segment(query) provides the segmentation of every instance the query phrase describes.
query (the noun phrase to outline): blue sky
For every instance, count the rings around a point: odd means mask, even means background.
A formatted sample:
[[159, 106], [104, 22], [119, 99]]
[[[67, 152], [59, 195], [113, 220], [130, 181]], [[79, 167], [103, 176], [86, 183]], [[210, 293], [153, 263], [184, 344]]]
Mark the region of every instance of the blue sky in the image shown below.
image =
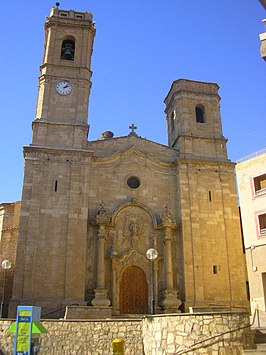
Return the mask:
[[[265, 116], [266, 112], [266, 63], [261, 59], [259, 49], [260, 45], [259, 34], [266, 30], [262, 22], [266, 15], [265, 11], [257, 0], [133, 0], [108, 1], [104, 0], [76, 1], [61, 1], [60, 8], [92, 12], [96, 23], [96, 35], [92, 63], [92, 87], [89, 107], [90, 141], [100, 137], [103, 131], [112, 130], [116, 136], [127, 135], [129, 131], [128, 126], [132, 123], [136, 123], [138, 135], [167, 145], [166, 123], [163, 102], [173, 81], [180, 78], [204, 81], [215, 82], [220, 86], [221, 110], [224, 136], [229, 139], [227, 147], [229, 158], [234, 161], [250, 153], [266, 146]], [[23, 177], [23, 162], [22, 147], [31, 143], [31, 123], [35, 117], [38, 83], [39, 67], [42, 61], [44, 37], [43, 25], [46, 17], [54, 3], [47, 1], [14, 1], [2, 3], [0, 72], [1, 82], [0, 95], [1, 99], [0, 112], [1, 121], [0, 140], [0, 202], [20, 200]]]

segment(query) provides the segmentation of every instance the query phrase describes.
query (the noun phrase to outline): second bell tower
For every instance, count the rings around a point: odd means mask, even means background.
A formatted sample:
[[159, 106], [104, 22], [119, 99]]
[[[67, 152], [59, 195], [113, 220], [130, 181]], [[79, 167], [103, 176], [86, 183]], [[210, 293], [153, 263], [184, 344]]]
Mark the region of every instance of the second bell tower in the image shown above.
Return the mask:
[[93, 43], [95, 33], [95, 29], [92, 20], [92, 14], [88, 12], [82, 13], [71, 10], [69, 11], [52, 8], [49, 16], [45, 24], [45, 46], [43, 62], [40, 68], [39, 87], [36, 115], [33, 125], [33, 145], [57, 148], [68, 148], [81, 149], [86, 147], [88, 131], [89, 126], [87, 122], [88, 110], [88, 99], [90, 92], [91, 82], [90, 80], [92, 73], [90, 69]]

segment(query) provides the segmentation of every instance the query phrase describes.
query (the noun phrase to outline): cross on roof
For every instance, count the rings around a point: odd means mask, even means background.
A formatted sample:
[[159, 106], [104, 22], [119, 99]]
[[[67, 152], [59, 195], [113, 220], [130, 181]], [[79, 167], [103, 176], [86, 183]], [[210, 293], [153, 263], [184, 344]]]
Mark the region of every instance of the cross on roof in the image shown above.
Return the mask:
[[133, 131], [129, 132], [134, 134], [136, 132], [133, 130], [137, 129], [137, 125], [136, 127], [133, 123], [128, 127]]

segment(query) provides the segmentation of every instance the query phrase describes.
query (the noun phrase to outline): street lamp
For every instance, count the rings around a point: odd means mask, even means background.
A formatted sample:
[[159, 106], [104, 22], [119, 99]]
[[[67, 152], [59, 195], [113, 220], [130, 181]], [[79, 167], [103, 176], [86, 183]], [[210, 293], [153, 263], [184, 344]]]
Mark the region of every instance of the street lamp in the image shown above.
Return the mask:
[[7, 259], [3, 261], [1, 265], [3, 270], [4, 270], [3, 282], [2, 295], [1, 303], [0, 314], [1, 318], [3, 318], [4, 304], [5, 295], [6, 277], [6, 271], [11, 268], [12, 265], [11, 262]]
[[152, 248], [149, 248], [146, 253], [146, 257], [150, 260], [151, 280], [151, 286], [150, 291], [151, 289], [150, 296], [150, 306], [151, 314], [153, 314], [155, 313], [154, 306], [154, 261], [158, 256], [158, 252], [156, 249]]

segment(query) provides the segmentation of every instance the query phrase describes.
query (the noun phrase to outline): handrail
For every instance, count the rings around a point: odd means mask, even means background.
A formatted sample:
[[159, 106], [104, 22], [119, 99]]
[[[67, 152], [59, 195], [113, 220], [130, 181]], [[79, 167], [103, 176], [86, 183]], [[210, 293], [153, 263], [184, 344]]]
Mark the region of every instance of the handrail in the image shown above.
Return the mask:
[[79, 304], [74, 304], [76, 303], [67, 305], [64, 307], [48, 313], [41, 316], [42, 319], [47, 316], [60, 311], [65, 310], [66, 310], [67, 307], [72, 306], [79, 306]]
[[256, 309], [255, 310], [253, 317], [252, 323], [246, 326], [241, 327], [221, 333], [215, 335], [204, 339], [197, 342], [187, 347], [172, 354], [173, 355], [179, 355], [190, 352], [195, 347], [205, 342], [206, 341], [214, 339], [230, 333], [244, 329], [251, 327], [253, 324], [254, 326], [255, 318], [256, 314], [260, 312], [258, 311], [260, 310]]

